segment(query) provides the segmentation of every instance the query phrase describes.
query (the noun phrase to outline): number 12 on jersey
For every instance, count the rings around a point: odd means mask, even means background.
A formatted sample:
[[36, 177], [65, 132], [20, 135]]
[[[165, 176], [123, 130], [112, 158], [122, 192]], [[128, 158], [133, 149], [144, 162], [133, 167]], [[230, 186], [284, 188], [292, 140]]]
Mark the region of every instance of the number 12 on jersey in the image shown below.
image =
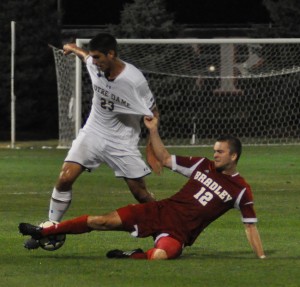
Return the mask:
[[204, 206], [211, 200], [212, 200], [213, 196], [213, 194], [205, 189], [206, 188], [202, 187], [199, 192], [197, 192], [194, 196], [194, 198], [198, 200], [198, 202]]

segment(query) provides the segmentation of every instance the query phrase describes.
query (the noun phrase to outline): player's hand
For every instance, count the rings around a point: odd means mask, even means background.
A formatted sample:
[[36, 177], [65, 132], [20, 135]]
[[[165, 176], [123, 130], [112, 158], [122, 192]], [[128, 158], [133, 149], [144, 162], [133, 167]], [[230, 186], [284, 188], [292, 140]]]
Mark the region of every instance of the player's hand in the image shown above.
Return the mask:
[[158, 118], [154, 116], [155, 117], [145, 116], [144, 119], [144, 123], [146, 127], [150, 130], [152, 129], [156, 129], [158, 126]]
[[68, 55], [74, 52], [77, 47], [75, 43], [67, 43], [69, 44], [65, 44], [63, 47], [64, 55]]

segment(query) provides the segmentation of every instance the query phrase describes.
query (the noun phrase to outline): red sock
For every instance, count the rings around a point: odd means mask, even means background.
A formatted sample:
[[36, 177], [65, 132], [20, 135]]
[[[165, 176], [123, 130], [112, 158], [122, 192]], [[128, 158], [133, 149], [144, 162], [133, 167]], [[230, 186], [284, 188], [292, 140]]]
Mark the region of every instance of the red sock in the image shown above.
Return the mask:
[[149, 249], [147, 252], [146, 250], [147, 259], [150, 260], [152, 259], [153, 254], [156, 250], [156, 248], [153, 248]]
[[130, 258], [135, 259], [147, 259], [147, 253], [135, 253], [131, 255]]
[[44, 236], [59, 234], [79, 234], [89, 232], [92, 230], [87, 225], [87, 221], [88, 215], [84, 215], [73, 219], [64, 221], [55, 225], [45, 228], [43, 228], [42, 233], [43, 237]]
[[180, 256], [182, 252], [182, 244], [178, 241], [171, 237], [167, 236], [159, 239], [155, 245], [155, 247], [150, 249], [144, 253], [135, 253], [130, 256], [130, 258], [137, 259], [145, 259], [152, 260], [154, 252], [158, 249], [164, 249], [167, 254], [167, 258], [170, 259], [174, 259]]
[[160, 249], [164, 250], [166, 252], [168, 260], [169, 259], [174, 259], [180, 256], [182, 252], [182, 245], [180, 242], [173, 238], [169, 236], [165, 236], [167, 237], [162, 237], [156, 242], [155, 247], [147, 251], [147, 259], [151, 260], [153, 259], [153, 255], [155, 251], [155, 250]]

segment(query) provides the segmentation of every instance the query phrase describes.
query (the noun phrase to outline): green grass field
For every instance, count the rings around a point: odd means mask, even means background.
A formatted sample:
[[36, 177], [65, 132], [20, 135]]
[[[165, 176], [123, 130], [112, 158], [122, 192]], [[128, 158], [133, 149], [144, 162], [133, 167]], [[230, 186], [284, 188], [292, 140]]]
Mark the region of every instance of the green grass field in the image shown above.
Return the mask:
[[[186, 248], [181, 258], [173, 261], [121, 260], [109, 260], [104, 256], [109, 249], [131, 249], [139, 247], [146, 249], [152, 246], [152, 238], [137, 239], [124, 232], [96, 232], [75, 236], [68, 236], [65, 245], [57, 251], [49, 252], [42, 250], [28, 251], [23, 248], [24, 237], [19, 234], [17, 228], [19, 222], [29, 222], [37, 224], [47, 218], [49, 198], [63, 160], [66, 154], [65, 150], [30, 148], [23, 148], [18, 150], [0, 149], [0, 243], [0, 286], [24, 286], [28, 287], [71, 286], [91, 287], [96, 286], [210, 286], [300, 286], [300, 146], [268, 146], [264, 147], [245, 147], [238, 169], [253, 187], [256, 209], [259, 220], [258, 226], [267, 256], [267, 260], [256, 259], [248, 244], [238, 210], [233, 210], [207, 228], [192, 247]], [[83, 174], [75, 184], [73, 202], [64, 219], [84, 214], [101, 214], [134, 201], [123, 180], [115, 178], [112, 171], [103, 165], [96, 172]], [[169, 196], [179, 189], [186, 179], [166, 169], [161, 177], [151, 175], [147, 177], [148, 188], [160, 199]], [[211, 148], [190, 148], [188, 149], [170, 149], [171, 152], [184, 155], [194, 155], [198, 154], [211, 157], [212, 152]]]

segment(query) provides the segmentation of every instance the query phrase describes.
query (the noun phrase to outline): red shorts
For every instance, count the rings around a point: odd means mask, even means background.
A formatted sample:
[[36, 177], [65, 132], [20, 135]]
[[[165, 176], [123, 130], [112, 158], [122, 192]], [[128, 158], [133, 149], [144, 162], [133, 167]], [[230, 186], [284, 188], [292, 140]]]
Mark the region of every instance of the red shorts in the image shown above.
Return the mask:
[[140, 237], [144, 237], [153, 236], [155, 239], [159, 234], [165, 233], [172, 237], [178, 241], [183, 245], [184, 241], [184, 234], [181, 229], [180, 225], [168, 211], [168, 206], [161, 201], [157, 202], [158, 201], [141, 204], [135, 204], [130, 205], [117, 209], [117, 211], [122, 221], [123, 227], [125, 231], [131, 232], [133, 236]]

